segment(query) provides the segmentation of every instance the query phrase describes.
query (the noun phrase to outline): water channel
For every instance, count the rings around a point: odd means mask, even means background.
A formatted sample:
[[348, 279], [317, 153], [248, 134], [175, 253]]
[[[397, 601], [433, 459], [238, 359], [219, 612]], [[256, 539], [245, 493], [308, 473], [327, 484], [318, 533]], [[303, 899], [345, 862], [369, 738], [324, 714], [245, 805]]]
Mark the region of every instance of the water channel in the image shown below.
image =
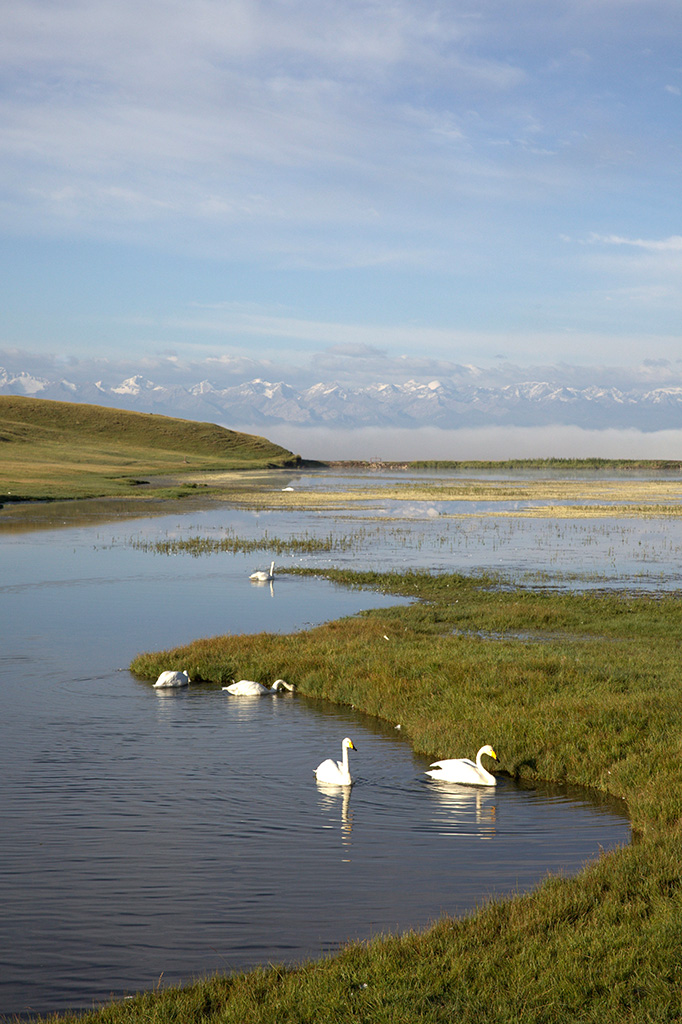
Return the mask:
[[[491, 793], [439, 786], [424, 777], [425, 760], [414, 755], [395, 726], [297, 695], [241, 700], [206, 685], [164, 694], [133, 678], [126, 669], [133, 655], [224, 632], [291, 631], [367, 608], [399, 603], [395, 597], [341, 588], [321, 580], [280, 575], [272, 586], [253, 586], [247, 574], [270, 558], [250, 555], [161, 556], [130, 545], [135, 541], [232, 530], [244, 534], [329, 531], [330, 519], [214, 508], [152, 519], [0, 532], [0, 606], [3, 713], [0, 725], [2, 852], [0, 867], [0, 1015], [82, 1008], [159, 984], [183, 983], [208, 972], [247, 968], [259, 963], [294, 962], [332, 952], [349, 939], [426, 925], [443, 914], [461, 915], [493, 894], [529, 889], [549, 871], [574, 872], [601, 850], [629, 841], [629, 827], [620, 804], [554, 786], [520, 787], [506, 780]], [[372, 532], [349, 553], [291, 558], [311, 564], [365, 564], [369, 551], [379, 563], [434, 565], [434, 548], [425, 543], [398, 546], [390, 529], [380, 549]], [[355, 784], [349, 794], [317, 786], [311, 769], [326, 756], [338, 757], [344, 735], [353, 737]], [[440, 567], [459, 568], [440, 545]]]

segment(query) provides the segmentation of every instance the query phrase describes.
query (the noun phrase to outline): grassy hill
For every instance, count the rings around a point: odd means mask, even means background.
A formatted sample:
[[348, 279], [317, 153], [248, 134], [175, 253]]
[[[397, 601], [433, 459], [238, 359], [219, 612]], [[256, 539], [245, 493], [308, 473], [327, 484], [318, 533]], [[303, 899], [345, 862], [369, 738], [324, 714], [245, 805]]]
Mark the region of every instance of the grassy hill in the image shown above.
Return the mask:
[[150, 477], [169, 476], [173, 478], [205, 471], [277, 468], [297, 465], [299, 457], [262, 437], [240, 433], [212, 424], [88, 405], [12, 396], [0, 396], [0, 502], [25, 500], [128, 495], [139, 491], [140, 483]]

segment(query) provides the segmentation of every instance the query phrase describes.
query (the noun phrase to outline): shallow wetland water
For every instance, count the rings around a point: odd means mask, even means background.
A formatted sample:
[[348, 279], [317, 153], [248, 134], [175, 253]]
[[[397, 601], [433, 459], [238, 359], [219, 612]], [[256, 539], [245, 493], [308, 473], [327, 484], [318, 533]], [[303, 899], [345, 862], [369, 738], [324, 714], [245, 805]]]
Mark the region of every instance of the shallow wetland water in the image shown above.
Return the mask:
[[[252, 585], [247, 575], [270, 561], [268, 548], [249, 554], [163, 555], [144, 545], [191, 536], [289, 537], [354, 535], [346, 548], [282, 556], [281, 564], [459, 571], [494, 568], [515, 577], [548, 574], [557, 585], [609, 586], [635, 579], [640, 589], [679, 583], [682, 534], [676, 519], [616, 519], [609, 533], [603, 520], [571, 522], [523, 518], [498, 522], [481, 511], [471, 520], [448, 519], [432, 502], [386, 502], [385, 511], [233, 508], [227, 503], [154, 518], [25, 530], [0, 530], [3, 716], [1, 725], [3, 856], [0, 865], [0, 1014], [75, 1008], [210, 972], [320, 956], [352, 938], [426, 925], [443, 913], [464, 914], [492, 894], [530, 888], [549, 871], [573, 872], [600, 851], [629, 840], [629, 826], [621, 805], [583, 792], [546, 786], [520, 787], [505, 779], [493, 792], [439, 786], [424, 777], [425, 762], [393, 726], [295, 695], [240, 701], [209, 685], [165, 694], [132, 677], [126, 668], [134, 654], [224, 632], [291, 631], [368, 608], [402, 603], [396, 597], [336, 587], [323, 580], [280, 575], [271, 586]], [[312, 769], [325, 756], [338, 757], [345, 734], [359, 747], [351, 755], [356, 781], [350, 794], [317, 786]], [[347, 485], [346, 475], [277, 477], [277, 489]]]

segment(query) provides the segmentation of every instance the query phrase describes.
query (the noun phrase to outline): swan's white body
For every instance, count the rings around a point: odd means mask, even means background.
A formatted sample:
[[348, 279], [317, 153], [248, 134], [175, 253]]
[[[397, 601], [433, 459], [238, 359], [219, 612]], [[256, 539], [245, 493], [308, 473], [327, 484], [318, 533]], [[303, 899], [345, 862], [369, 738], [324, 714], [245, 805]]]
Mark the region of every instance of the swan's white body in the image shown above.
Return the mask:
[[169, 671], [162, 672], [154, 684], [154, 688], [176, 688], [188, 686], [190, 681], [187, 670], [181, 671]]
[[260, 570], [252, 573], [249, 578], [254, 581], [266, 582], [274, 579], [274, 570], [275, 562], [271, 561], [270, 571]]
[[292, 691], [296, 688], [294, 685], [288, 683], [281, 679], [277, 679], [269, 688], [258, 682], [249, 680], [239, 680], [221, 688], [236, 696], [251, 696], [271, 695], [283, 690]]
[[350, 738], [347, 737], [342, 740], [342, 761], [338, 762], [332, 759], [328, 759], [324, 761], [314, 770], [317, 781], [331, 785], [342, 786], [351, 786], [353, 781], [349, 772], [348, 753], [349, 749], [357, 750]]
[[496, 786], [496, 778], [483, 767], [481, 760], [483, 753], [497, 761], [497, 756], [491, 745], [485, 745], [478, 750], [475, 763], [468, 758], [456, 759], [447, 759], [435, 762], [430, 767], [437, 770], [425, 772], [435, 780], [464, 784], [490, 786]]

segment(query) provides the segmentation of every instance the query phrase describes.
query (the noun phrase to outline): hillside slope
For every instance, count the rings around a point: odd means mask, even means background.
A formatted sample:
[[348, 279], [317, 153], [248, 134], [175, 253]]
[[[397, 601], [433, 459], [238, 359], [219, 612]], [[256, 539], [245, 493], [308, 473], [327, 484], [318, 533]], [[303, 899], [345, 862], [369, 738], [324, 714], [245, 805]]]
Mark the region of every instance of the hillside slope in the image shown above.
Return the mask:
[[12, 396], [0, 396], [0, 501], [117, 495], [131, 494], [131, 489], [139, 486], [141, 476], [177, 476], [205, 471], [277, 468], [297, 465], [299, 457], [262, 437], [237, 432], [212, 424], [88, 405]]

